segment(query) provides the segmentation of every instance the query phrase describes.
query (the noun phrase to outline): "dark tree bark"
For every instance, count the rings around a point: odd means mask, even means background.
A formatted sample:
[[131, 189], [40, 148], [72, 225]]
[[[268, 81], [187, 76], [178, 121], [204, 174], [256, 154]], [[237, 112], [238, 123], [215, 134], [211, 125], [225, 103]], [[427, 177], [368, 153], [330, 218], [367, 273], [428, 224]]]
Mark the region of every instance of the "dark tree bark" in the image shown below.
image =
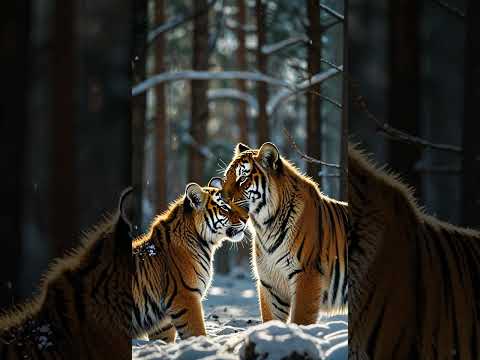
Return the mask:
[[0, 214], [0, 226], [2, 230], [2, 251], [0, 251], [0, 312], [7, 309], [16, 299], [17, 291], [17, 281], [20, 261], [22, 234], [22, 193], [25, 186], [23, 172], [25, 137], [25, 129], [28, 119], [27, 108], [27, 102], [29, 67], [29, 38], [31, 5], [30, 1], [23, 0], [12, 2], [6, 2], [2, 4], [0, 14], [0, 47], [1, 51], [0, 64], [2, 71], [2, 81], [0, 107], [0, 151], [3, 159], [0, 163], [1, 179], [0, 193], [2, 201], [2, 210]]
[[344, 0], [344, 12], [343, 35], [343, 61], [344, 71], [342, 85], [342, 104], [343, 108], [342, 111], [341, 134], [341, 156], [340, 163], [342, 171], [340, 175], [340, 200], [348, 201], [348, 137], [350, 113], [350, 79], [344, 74], [350, 74], [350, 55], [349, 46], [350, 42], [349, 19], [349, 0]]
[[55, 1], [52, 28], [52, 50], [50, 63], [52, 78], [52, 121], [51, 125], [52, 133], [52, 167], [50, 191], [50, 207], [49, 226], [54, 248], [53, 255], [58, 256], [62, 255], [65, 249], [73, 246], [77, 232], [77, 214], [76, 197], [78, 190], [75, 172], [74, 140], [75, 126], [75, 108], [74, 101], [75, 79], [75, 53], [76, 37], [74, 31], [76, 22], [75, 11], [75, 2]]
[[[306, 93], [307, 99], [306, 109], [307, 123], [307, 143], [306, 150], [308, 155], [318, 159], [322, 159], [322, 153], [321, 148], [322, 144], [321, 140], [322, 136], [321, 131], [322, 124], [321, 113], [321, 100], [319, 96], [321, 90], [320, 83], [312, 86], [310, 90]], [[308, 72], [309, 78], [320, 72], [321, 62], [321, 37], [320, 10], [319, 1], [314, 1], [306, 0], [307, 11], [309, 24], [307, 30], [309, 40], [307, 60], [308, 64]], [[317, 164], [307, 162], [307, 172], [317, 183], [321, 184], [321, 179], [317, 174], [321, 170]]]
[[[165, 89], [164, 84], [159, 84], [155, 89], [156, 106], [155, 115], [155, 187], [154, 191], [155, 195], [155, 205], [157, 214], [166, 208], [167, 202], [167, 197], [166, 193], [167, 189], [167, 149], [166, 145], [167, 129], [168, 124], [166, 110]], [[155, 74], [165, 72], [164, 57], [165, 46], [163, 34], [160, 34], [155, 41]], [[164, 6], [164, 0], [156, 0], [155, 5], [155, 24], [161, 24], [165, 21]]]
[[[244, 27], [246, 23], [246, 7], [245, 0], [237, 0], [238, 15], [237, 13], [238, 21], [237, 37], [238, 41], [238, 48], [237, 52], [238, 70], [243, 71], [247, 71], [247, 66], [245, 34]], [[238, 103], [238, 111], [237, 122], [239, 129], [239, 141], [248, 144], [248, 128], [247, 105], [242, 101]], [[240, 91], [245, 92], [247, 91], [246, 82], [245, 80], [238, 80], [238, 87]]]
[[[389, 72], [390, 76], [389, 93], [389, 122], [392, 126], [412, 134], [419, 134], [419, 85], [420, 81], [419, 72], [419, 15], [420, 11], [418, 1], [414, 0], [389, 0], [390, 24]], [[419, 147], [411, 146], [396, 142], [390, 142], [390, 156], [389, 163], [395, 171], [400, 172], [410, 186], [414, 187], [419, 198], [421, 197], [420, 190], [420, 174], [414, 171], [414, 166], [421, 156]]]
[[[204, 166], [204, 159], [196, 147], [205, 145], [207, 134], [206, 130], [209, 113], [208, 108], [208, 101], [207, 97], [208, 85], [208, 81], [193, 80], [191, 83], [191, 105], [190, 134], [197, 146], [192, 145], [189, 147], [188, 170], [188, 182], [192, 181], [201, 184], [205, 181], [203, 172]], [[208, 12], [202, 12], [207, 6], [208, 0], [193, 0], [194, 13], [202, 14], [194, 18], [193, 31], [193, 57], [192, 62], [193, 70], [202, 71], [208, 70], [208, 42], [209, 38], [208, 23]]]
[[[258, 71], [263, 74], [267, 74], [267, 56], [260, 51], [266, 42], [266, 5], [260, 0], [256, 0], [255, 6], [257, 33], [257, 45], [256, 54]], [[266, 107], [268, 99], [268, 88], [266, 83], [262, 82], [258, 82], [257, 85], [258, 110], [257, 127], [257, 145], [260, 146], [265, 142], [269, 141], [269, 125]]]
[[[78, 194], [79, 230], [86, 230], [98, 221], [103, 213], [114, 210], [121, 191], [131, 184], [132, 158], [130, 95], [131, 83], [130, 79], [133, 17], [133, 4], [138, 2], [130, 0], [119, 2], [113, 0], [78, 2], [79, 40], [79, 69], [78, 80], [80, 92], [76, 131], [76, 171], [79, 181]], [[131, 252], [131, 248], [121, 250]]]
[[480, 30], [480, 25], [478, 21], [478, 16], [480, 13], [480, 7], [478, 1], [469, 0], [467, 11], [466, 34], [465, 79], [465, 112], [463, 136], [463, 224], [467, 226], [474, 227], [480, 230], [480, 190], [479, 186], [480, 182], [480, 144], [478, 140], [478, 133], [480, 129], [478, 112], [479, 114], [478, 105], [480, 102], [480, 45], [476, 30]]
[[[142, 203], [142, 199], [144, 192], [144, 155], [146, 108], [146, 93], [137, 96], [132, 99], [132, 141], [133, 147], [131, 168], [135, 199], [133, 207], [133, 220], [138, 228], [137, 234], [142, 233], [142, 222], [143, 218]], [[147, 34], [148, 0], [136, 0], [134, 3], [134, 31], [133, 60], [133, 84], [138, 83], [145, 79], [146, 75], [146, 42]]]

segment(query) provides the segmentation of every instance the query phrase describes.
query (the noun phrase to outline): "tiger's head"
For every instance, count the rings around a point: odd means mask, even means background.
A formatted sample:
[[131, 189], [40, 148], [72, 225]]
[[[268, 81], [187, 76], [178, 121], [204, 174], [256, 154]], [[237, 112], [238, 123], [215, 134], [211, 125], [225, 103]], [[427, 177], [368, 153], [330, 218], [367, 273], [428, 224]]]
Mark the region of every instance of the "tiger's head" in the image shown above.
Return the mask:
[[185, 200], [192, 211], [193, 221], [196, 229], [203, 239], [210, 243], [217, 245], [225, 238], [233, 242], [240, 242], [243, 238], [248, 216], [237, 211], [227, 204], [222, 195], [222, 179], [217, 177], [211, 179], [207, 187], [202, 187], [195, 183], [190, 183], [186, 186], [185, 193]]
[[279, 151], [274, 144], [267, 142], [262, 145], [259, 149], [251, 149], [246, 145], [240, 143], [236, 146], [233, 159], [228, 166], [224, 174], [222, 194], [229, 204], [234, 204], [240, 207], [245, 211], [252, 213], [258, 213], [266, 203], [273, 186], [275, 186], [275, 179], [282, 169], [282, 161], [280, 157]]

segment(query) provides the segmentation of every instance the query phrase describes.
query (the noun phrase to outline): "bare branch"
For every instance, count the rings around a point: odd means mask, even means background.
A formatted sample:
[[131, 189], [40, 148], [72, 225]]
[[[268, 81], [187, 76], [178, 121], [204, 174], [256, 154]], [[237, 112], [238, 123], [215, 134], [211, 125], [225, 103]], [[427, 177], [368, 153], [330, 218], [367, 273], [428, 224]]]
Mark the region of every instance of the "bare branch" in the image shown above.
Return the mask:
[[286, 128], [283, 129], [285, 135], [291, 146], [300, 156], [300, 157], [309, 162], [319, 164], [319, 165], [341, 169], [340, 165], [328, 163], [311, 157], [307, 155], [299, 149], [299, 148], [295, 141]]
[[173, 72], [167, 72], [155, 75], [143, 81], [132, 88], [132, 97], [141, 94], [151, 88], [163, 82], [168, 82], [184, 80], [234, 80], [238, 79], [268, 83], [272, 85], [290, 88], [294, 88], [295, 86], [283, 80], [277, 79], [261, 73], [244, 71], [220, 71], [216, 72], [204, 71], [177, 71]]
[[293, 95], [304, 92], [309, 90], [309, 88], [316, 84], [321, 83], [340, 73], [342, 69], [340, 65], [339, 70], [335, 69], [330, 69], [318, 74], [317, 74], [295, 86], [293, 89], [289, 88], [280, 90], [274, 95], [270, 99], [267, 105], [267, 111], [269, 115], [273, 114], [278, 106], [284, 101]]
[[451, 14], [463, 20], [464, 20], [465, 16], [465, 13], [459, 9], [441, 0], [432, 0], [432, 2], [445, 9]]
[[[367, 104], [366, 100], [362, 95], [353, 96], [353, 98], [355, 103], [367, 116], [371, 121], [375, 122], [377, 129], [390, 138], [390, 139], [418, 146], [422, 148], [430, 148], [440, 150], [453, 152], [458, 153], [462, 153], [462, 148], [457, 146], [445, 144], [439, 144], [433, 143], [416, 136], [407, 133], [401, 130], [399, 130], [389, 125], [388, 123], [382, 122], [375, 117], [370, 111]], [[352, 90], [354, 90], [354, 86], [352, 86]]]
[[325, 5], [320, 3], [320, 8], [327, 12], [329, 14], [334, 17], [340, 21], [344, 22], [344, 16], [336, 11]]
[[208, 12], [213, 5], [218, 1], [216, 0], [211, 0], [204, 9], [195, 13], [186, 14], [177, 16], [165, 22], [149, 32], [147, 36], [147, 43], [149, 44], [153, 42], [160, 34], [170, 31], [173, 29], [190, 21], [197, 17], [201, 16]]
[[308, 42], [308, 37], [304, 35], [299, 35], [297, 36], [293, 36], [289, 38], [270, 45], [264, 45], [261, 50], [263, 54], [268, 55], [270, 55], [274, 53], [299, 43], [304, 43]]
[[256, 97], [251, 95], [247, 92], [243, 92], [239, 90], [231, 88], [220, 88], [216, 89], [208, 89], [208, 100], [213, 101], [219, 99], [232, 99], [245, 102], [255, 111], [258, 112], [258, 103]]
[[190, 133], [186, 132], [182, 133], [182, 138], [183, 142], [195, 148], [200, 155], [207, 159], [210, 159], [215, 157], [214, 155], [208, 147], [200, 144], [192, 137]]

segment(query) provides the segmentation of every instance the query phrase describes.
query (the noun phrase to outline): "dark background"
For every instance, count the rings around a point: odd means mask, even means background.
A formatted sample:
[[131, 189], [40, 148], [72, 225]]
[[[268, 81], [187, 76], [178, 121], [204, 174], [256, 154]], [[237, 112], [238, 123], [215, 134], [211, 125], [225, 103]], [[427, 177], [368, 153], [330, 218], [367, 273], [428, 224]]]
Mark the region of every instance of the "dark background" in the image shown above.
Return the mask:
[[477, 109], [479, 99], [478, 82], [479, 71], [478, 42], [474, 38], [475, 29], [478, 25], [478, 2], [462, 0], [437, 1], [433, 0], [418, 1], [414, 0], [350, 0], [350, 29], [349, 33], [351, 74], [358, 87], [356, 95], [362, 95], [368, 104], [368, 109], [379, 121], [435, 144], [452, 145], [461, 148], [461, 152], [440, 150], [398, 142], [396, 138], [387, 137], [355, 102], [354, 93], [350, 99], [352, 106], [349, 126], [352, 142], [360, 142], [379, 164], [387, 164], [414, 188], [415, 194], [428, 213], [455, 224], [480, 228], [480, 192], [478, 188], [480, 172], [480, 143], [478, 139], [479, 121]]
[[0, 219], [1, 236], [0, 265], [0, 310], [31, 295], [51, 260], [80, 242], [81, 233], [97, 223], [106, 211], [115, 210], [120, 192], [131, 183], [131, 172], [130, 69], [132, 42], [133, 6], [131, 1], [33, 1], [19, 0], [0, 4], [2, 95], [0, 113], [1, 191], [2, 207]]

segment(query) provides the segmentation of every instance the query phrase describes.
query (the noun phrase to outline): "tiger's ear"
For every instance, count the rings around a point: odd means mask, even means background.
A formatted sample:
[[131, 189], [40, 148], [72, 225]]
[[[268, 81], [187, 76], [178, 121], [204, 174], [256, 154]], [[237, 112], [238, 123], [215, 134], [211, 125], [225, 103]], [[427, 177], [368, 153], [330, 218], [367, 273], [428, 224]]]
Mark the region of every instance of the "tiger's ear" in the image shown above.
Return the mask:
[[189, 200], [192, 207], [196, 209], [200, 209], [204, 208], [207, 202], [208, 197], [208, 193], [204, 191], [201, 187], [201, 186], [196, 183], [188, 183], [185, 190], [185, 195], [188, 200]]
[[208, 184], [208, 187], [211, 187], [216, 188], [222, 190], [223, 186], [223, 179], [219, 177], [215, 177], [211, 178]]
[[278, 148], [272, 143], [266, 141], [260, 148], [258, 152], [258, 156], [257, 157], [263, 167], [277, 169], [280, 156]]
[[235, 148], [234, 155], [234, 156], [238, 156], [241, 153], [248, 150], [251, 150], [248, 146], [242, 143], [238, 143]]

